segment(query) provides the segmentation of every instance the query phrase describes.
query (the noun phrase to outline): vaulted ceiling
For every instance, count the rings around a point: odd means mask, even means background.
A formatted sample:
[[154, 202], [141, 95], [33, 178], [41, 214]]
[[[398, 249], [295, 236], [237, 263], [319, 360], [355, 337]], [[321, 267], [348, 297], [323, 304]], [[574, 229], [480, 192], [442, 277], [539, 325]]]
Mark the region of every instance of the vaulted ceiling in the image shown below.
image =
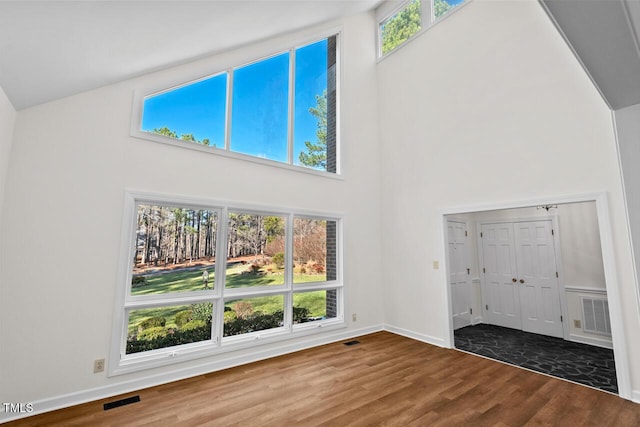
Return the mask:
[[573, 50], [611, 108], [616, 110], [640, 103], [640, 1], [636, 0], [541, 0], [550, 16]]
[[[96, 1], [31, 1], [0, 1], [0, 86], [18, 110], [193, 60], [266, 38], [375, 8], [382, 0], [229, 0], [173, 1], [152, 0]], [[640, 50], [639, 46], [640, 0], [540, 0], [549, 15], [581, 61], [585, 69], [612, 109], [617, 109], [640, 103]]]
[[21, 109], [127, 79], [139, 75], [193, 60], [273, 36], [293, 31], [344, 16], [375, 8], [382, 0], [272, 0], [124, 1], [34, 1], [21, 0], [17, 1], [0, 1], [0, 85], [16, 109]]

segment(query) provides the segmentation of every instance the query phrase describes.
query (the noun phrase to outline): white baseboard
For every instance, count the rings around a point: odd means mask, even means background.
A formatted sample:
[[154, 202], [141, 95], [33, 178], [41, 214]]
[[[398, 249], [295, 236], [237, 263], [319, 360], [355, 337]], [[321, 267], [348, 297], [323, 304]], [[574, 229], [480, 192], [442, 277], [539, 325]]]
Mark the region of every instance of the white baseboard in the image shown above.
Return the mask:
[[334, 332], [324, 335], [298, 339], [292, 343], [287, 343], [273, 349], [258, 351], [242, 356], [229, 356], [205, 362], [189, 368], [179, 368], [158, 374], [149, 375], [139, 379], [120, 382], [116, 384], [87, 389], [62, 395], [30, 402], [33, 409], [31, 412], [14, 413], [6, 413], [4, 407], [0, 407], [0, 424], [22, 418], [123, 394], [135, 392], [139, 390], [225, 369], [295, 352], [384, 330], [384, 325], [377, 325], [358, 329], [352, 329], [345, 331]]
[[410, 338], [430, 344], [440, 347], [446, 347], [444, 339], [422, 334], [416, 332], [401, 328], [386, 324], [384, 326], [384, 330], [403, 336]]
[[568, 337], [567, 341], [575, 342], [609, 349], [613, 349], [613, 343], [609, 340], [605, 340], [601, 339], [582, 336], [572, 334]]
[[631, 401], [635, 403], [640, 403], [640, 390], [631, 390]]

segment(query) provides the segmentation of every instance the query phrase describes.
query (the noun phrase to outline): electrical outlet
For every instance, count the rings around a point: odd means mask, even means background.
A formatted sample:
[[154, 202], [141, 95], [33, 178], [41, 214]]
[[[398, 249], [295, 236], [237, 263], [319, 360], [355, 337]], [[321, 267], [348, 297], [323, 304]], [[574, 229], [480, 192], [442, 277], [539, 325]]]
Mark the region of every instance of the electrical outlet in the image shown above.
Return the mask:
[[581, 327], [581, 320], [575, 319], [574, 320], [574, 327], [580, 329]]
[[104, 371], [105, 367], [105, 360], [104, 358], [102, 359], [96, 359], [94, 362], [94, 367], [93, 372], [95, 373], [99, 373]]
[[354, 313], [352, 315], [352, 321], [355, 321], [353, 322], [357, 321], [357, 315], [358, 314]]

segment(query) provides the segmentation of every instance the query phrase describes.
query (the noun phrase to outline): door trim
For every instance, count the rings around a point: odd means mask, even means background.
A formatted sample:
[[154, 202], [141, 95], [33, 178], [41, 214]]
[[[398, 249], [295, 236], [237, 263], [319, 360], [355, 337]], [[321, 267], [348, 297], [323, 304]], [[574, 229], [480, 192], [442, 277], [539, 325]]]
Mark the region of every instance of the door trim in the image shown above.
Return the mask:
[[[621, 294], [617, 277], [617, 269], [615, 263], [613, 237], [607, 196], [606, 192], [597, 192], [523, 200], [499, 202], [445, 208], [439, 210], [440, 224], [440, 258], [447, 261], [446, 219], [448, 215], [452, 215], [485, 211], [538, 206], [548, 204], [560, 204], [595, 201], [601, 244], [601, 248], [606, 286], [610, 310], [612, 338], [616, 368], [619, 396], [628, 400], [632, 400], [629, 364], [622, 312]], [[442, 320], [446, 330], [443, 330], [444, 346], [450, 348], [454, 348], [454, 340], [452, 324], [451, 301], [451, 293], [448, 284], [448, 271], [445, 267], [441, 272], [441, 284], [444, 284], [443, 301], [445, 319]]]

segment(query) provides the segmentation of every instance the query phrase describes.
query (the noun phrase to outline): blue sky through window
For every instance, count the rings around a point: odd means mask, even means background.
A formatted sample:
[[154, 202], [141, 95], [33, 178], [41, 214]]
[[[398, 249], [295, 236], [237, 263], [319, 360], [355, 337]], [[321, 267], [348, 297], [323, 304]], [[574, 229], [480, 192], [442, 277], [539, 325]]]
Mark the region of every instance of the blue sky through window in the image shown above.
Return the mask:
[[317, 142], [316, 132], [317, 128], [317, 120], [308, 110], [317, 105], [316, 96], [321, 95], [327, 88], [327, 40], [325, 39], [319, 42], [300, 48], [296, 50], [296, 76], [295, 85], [294, 150], [293, 163], [300, 166], [299, 153], [306, 151], [304, 141]]
[[144, 110], [142, 124], [142, 131], [151, 132], [155, 129], [166, 127], [176, 132], [179, 138], [182, 134], [193, 134], [198, 141], [209, 138], [210, 144], [224, 149], [227, 74], [223, 73], [164, 93], [147, 98], [144, 103]]
[[230, 150], [259, 157], [284, 162], [288, 162], [287, 148], [288, 120], [289, 52], [234, 70], [231, 135]]
[[[236, 152], [287, 163], [288, 159], [288, 138], [289, 126], [293, 125], [293, 164], [300, 165], [299, 154], [306, 151], [305, 140], [317, 144], [317, 119], [308, 110], [317, 106], [316, 96], [321, 96], [327, 88], [327, 38], [315, 43], [295, 49], [295, 70], [293, 124], [289, 124], [289, 70], [291, 54], [287, 52], [234, 69], [231, 96], [230, 150]], [[148, 132], [165, 127], [175, 132], [179, 138], [184, 134], [192, 134], [198, 142], [208, 138], [212, 147], [225, 148], [226, 105], [228, 73], [222, 73], [145, 99], [141, 130]]]

